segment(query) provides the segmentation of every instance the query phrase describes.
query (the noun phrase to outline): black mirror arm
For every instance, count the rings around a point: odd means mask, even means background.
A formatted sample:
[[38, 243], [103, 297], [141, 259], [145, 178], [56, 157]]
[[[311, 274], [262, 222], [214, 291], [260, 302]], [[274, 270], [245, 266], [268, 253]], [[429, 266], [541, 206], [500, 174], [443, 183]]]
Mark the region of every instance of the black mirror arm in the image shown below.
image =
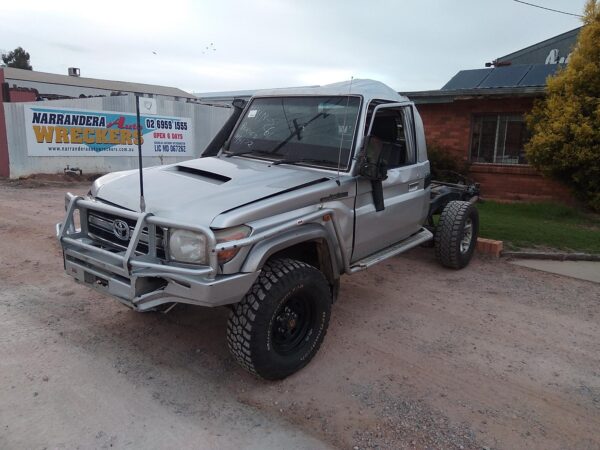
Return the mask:
[[376, 180], [371, 180], [373, 201], [375, 208], [377, 212], [384, 210], [385, 208], [383, 192], [382, 179]]
[[371, 181], [373, 202], [376, 211], [381, 211], [385, 209], [382, 181], [387, 178], [387, 165], [383, 158], [381, 152], [372, 156], [376, 158], [377, 162], [369, 161], [368, 154], [368, 144], [371, 137], [367, 135], [361, 149], [360, 156], [361, 165], [360, 168], [360, 174]]

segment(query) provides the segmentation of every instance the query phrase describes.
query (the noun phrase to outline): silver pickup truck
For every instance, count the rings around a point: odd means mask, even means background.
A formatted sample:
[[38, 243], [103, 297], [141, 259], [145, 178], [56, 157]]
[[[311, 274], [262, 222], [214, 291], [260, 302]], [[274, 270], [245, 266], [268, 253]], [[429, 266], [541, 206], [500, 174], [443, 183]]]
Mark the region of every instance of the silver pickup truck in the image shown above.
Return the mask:
[[137, 311], [166, 310], [179, 303], [212, 307], [229, 305], [231, 311], [227, 326], [227, 341], [232, 354], [244, 368], [265, 379], [282, 379], [306, 365], [317, 352], [327, 330], [332, 303], [337, 298], [340, 276], [363, 270], [421, 244], [431, 243], [441, 264], [457, 270], [467, 265], [473, 253], [478, 231], [478, 214], [473, 204], [477, 194], [477, 186], [439, 183], [431, 181], [422, 121], [413, 103], [382, 83], [365, 79], [313, 88], [283, 89], [259, 92], [244, 105], [236, 104], [236, 112], [200, 158], [171, 165], [143, 169], [146, 211], [140, 209], [137, 171], [111, 173], [96, 180], [85, 198], [66, 194], [66, 218], [56, 229], [63, 251], [65, 272], [79, 282], [110, 295]]

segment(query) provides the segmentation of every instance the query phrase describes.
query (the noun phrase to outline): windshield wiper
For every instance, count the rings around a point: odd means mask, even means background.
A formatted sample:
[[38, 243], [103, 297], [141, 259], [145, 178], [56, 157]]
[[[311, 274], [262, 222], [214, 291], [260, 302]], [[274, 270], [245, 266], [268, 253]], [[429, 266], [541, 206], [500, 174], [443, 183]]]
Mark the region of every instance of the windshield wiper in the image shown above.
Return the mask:
[[277, 154], [277, 152], [291, 140], [296, 136], [299, 141], [303, 139], [302, 133], [306, 127], [312, 124], [316, 120], [321, 117], [326, 118], [329, 116], [329, 113], [319, 112], [303, 124], [299, 124], [297, 119], [293, 119], [292, 121], [294, 128], [287, 137], [278, 143], [274, 148], [267, 151], [254, 149], [245, 150], [238, 152], [232, 152], [226, 153], [226, 157], [230, 157], [235, 156], [253, 153], [272, 154]]
[[330, 160], [314, 158], [299, 158], [297, 159], [284, 159], [278, 160], [273, 162], [272, 165], [288, 164], [309, 163], [325, 163], [331, 166], [335, 166], [334, 162]]
[[264, 151], [256, 149], [251, 149], [249, 150], [245, 150], [237, 152], [228, 152], [224, 155], [228, 158], [235, 156], [236, 156], [253, 153], [268, 153]]
[[283, 140], [276, 145], [269, 153], [275, 153], [288, 143], [295, 135], [299, 141], [302, 140], [302, 131], [313, 122], [320, 117], [326, 118], [328, 115], [327, 113], [319, 112], [314, 116], [302, 125], [298, 125], [297, 119], [294, 119], [292, 122], [294, 126], [294, 130]]

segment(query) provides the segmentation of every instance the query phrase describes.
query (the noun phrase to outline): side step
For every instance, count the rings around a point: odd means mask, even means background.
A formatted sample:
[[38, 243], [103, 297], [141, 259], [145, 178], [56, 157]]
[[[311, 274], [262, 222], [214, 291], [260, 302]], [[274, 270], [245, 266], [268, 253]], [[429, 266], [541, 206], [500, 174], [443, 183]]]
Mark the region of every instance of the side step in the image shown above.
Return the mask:
[[425, 242], [433, 238], [433, 234], [428, 230], [422, 227], [419, 232], [409, 237], [404, 240], [390, 246], [379, 251], [351, 264], [350, 273], [354, 273], [369, 268], [369, 267], [391, 257], [404, 252]]

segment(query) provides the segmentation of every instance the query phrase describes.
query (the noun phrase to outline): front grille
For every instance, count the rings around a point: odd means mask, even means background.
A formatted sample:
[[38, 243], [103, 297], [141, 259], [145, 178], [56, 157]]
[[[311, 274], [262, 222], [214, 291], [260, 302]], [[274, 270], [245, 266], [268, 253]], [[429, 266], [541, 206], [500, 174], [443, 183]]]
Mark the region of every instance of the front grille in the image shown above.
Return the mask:
[[[129, 228], [129, 236], [132, 236], [136, 224], [135, 220], [126, 218], [111, 214], [92, 210], [88, 210], [88, 215], [87, 224], [90, 237], [116, 250], [126, 250], [130, 242], [130, 238], [123, 239], [117, 236], [114, 225], [116, 220], [125, 222]], [[137, 254], [149, 254], [149, 238], [148, 227], [143, 227], [136, 250]], [[156, 255], [158, 258], [165, 259], [165, 252], [164, 245], [165, 233], [163, 229], [159, 227], [154, 227], [156, 231]]]

